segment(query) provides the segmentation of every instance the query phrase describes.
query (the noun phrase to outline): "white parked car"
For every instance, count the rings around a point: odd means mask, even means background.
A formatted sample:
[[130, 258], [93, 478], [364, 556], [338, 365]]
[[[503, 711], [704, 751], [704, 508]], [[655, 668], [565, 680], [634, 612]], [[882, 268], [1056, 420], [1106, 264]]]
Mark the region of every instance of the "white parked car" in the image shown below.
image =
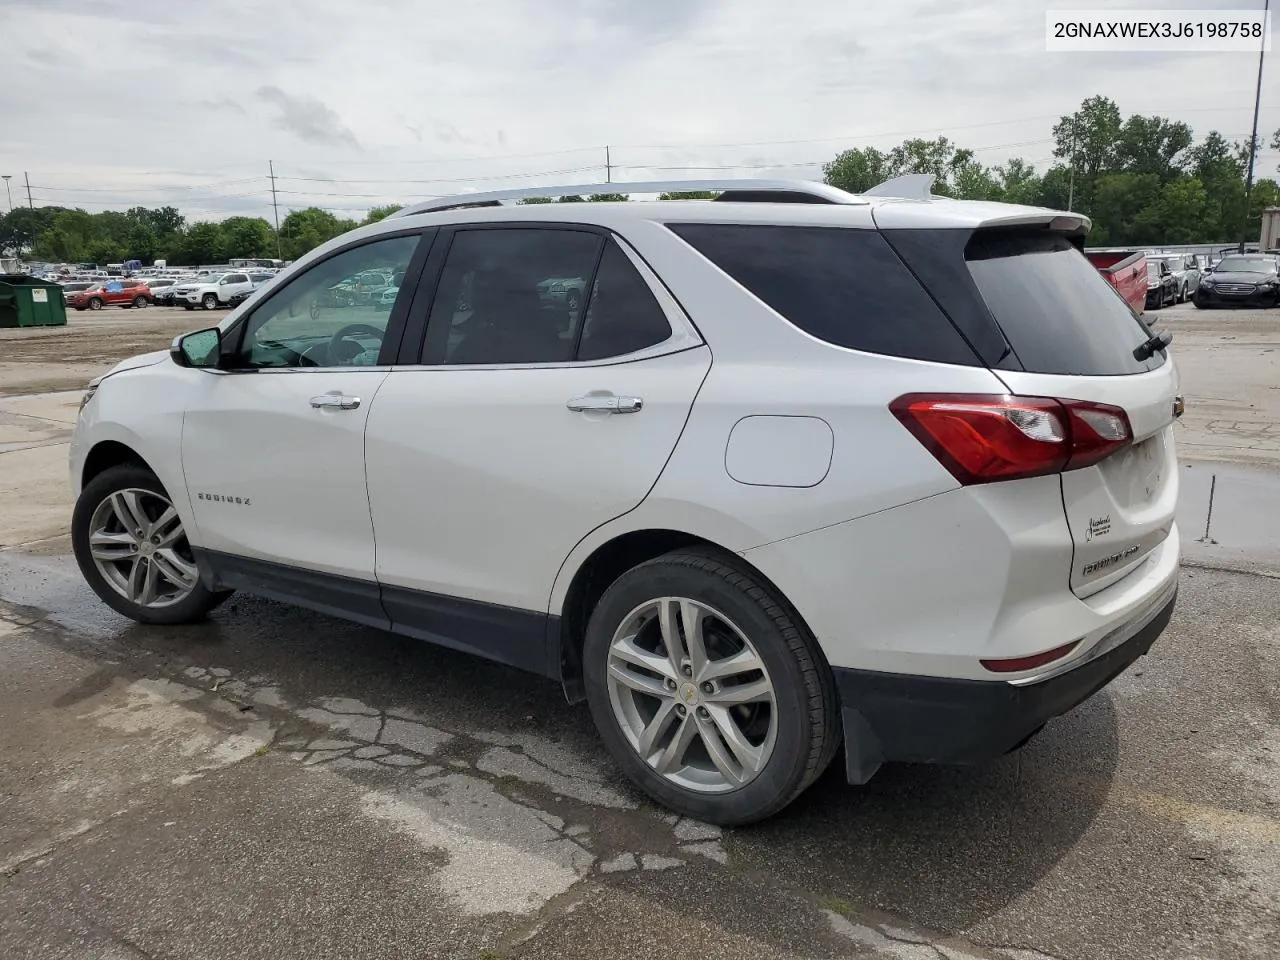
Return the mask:
[[180, 285], [175, 291], [175, 301], [190, 310], [198, 308], [210, 310], [226, 305], [229, 300], [237, 294], [251, 292], [256, 284], [247, 272], [230, 272], [219, 275], [211, 275], [202, 280]]
[[[1178, 577], [1177, 476], [1172, 425], [1182, 406], [1167, 340], [1134, 317], [1076, 248], [1089, 222], [1077, 213], [936, 198], [911, 178], [859, 197], [819, 184], [778, 180], [609, 185], [607, 191], [723, 190], [717, 200], [468, 207], [537, 194], [525, 189], [431, 201], [339, 237], [305, 256], [218, 325], [121, 364], [89, 386], [71, 446], [74, 551], [87, 582], [108, 605], [144, 624], [200, 620], [236, 589], [256, 593], [478, 654], [559, 681], [572, 701], [584, 699], [620, 768], [661, 804], [702, 820], [737, 825], [773, 815], [807, 787], [842, 749], [848, 780], [863, 783], [886, 761], [979, 763], [1009, 752], [1099, 689], [1147, 651], [1172, 616]], [[351, 298], [343, 279], [374, 268], [404, 277], [389, 313]], [[548, 278], [586, 277], [579, 311], [539, 294]], [[606, 192], [599, 185], [545, 188], [547, 194]]]

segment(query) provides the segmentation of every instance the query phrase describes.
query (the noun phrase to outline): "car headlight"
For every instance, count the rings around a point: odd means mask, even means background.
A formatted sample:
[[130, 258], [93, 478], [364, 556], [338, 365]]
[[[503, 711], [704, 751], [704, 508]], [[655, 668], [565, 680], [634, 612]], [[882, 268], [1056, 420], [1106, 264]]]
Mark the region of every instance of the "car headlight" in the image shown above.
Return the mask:
[[1265, 290], [1273, 289], [1276, 285], [1276, 281], [1272, 280], [1261, 282], [1263, 283], [1259, 284], [1259, 288]]
[[96, 393], [103, 378], [104, 377], [100, 376], [93, 379], [88, 383], [80, 403], [79, 410], [82, 411]]

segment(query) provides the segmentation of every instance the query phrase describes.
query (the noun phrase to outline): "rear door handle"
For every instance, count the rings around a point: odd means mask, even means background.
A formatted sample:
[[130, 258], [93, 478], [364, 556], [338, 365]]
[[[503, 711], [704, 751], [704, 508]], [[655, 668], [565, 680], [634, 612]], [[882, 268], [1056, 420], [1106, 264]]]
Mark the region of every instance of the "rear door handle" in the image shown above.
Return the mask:
[[643, 406], [643, 398], [626, 396], [618, 396], [607, 393], [590, 394], [572, 399], [567, 402], [568, 409], [575, 412], [603, 412], [617, 414], [622, 414], [639, 412]]
[[360, 406], [361, 398], [332, 393], [312, 397], [310, 403], [313, 408], [332, 408], [345, 410], [356, 409]]

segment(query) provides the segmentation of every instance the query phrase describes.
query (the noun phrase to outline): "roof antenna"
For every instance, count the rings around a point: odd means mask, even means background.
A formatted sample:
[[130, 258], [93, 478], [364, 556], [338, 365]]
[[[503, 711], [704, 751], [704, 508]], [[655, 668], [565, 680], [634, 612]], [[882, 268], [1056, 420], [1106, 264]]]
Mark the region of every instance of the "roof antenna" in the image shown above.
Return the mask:
[[872, 188], [862, 192], [862, 196], [875, 196], [914, 200], [929, 200], [934, 198], [931, 189], [936, 177], [932, 174], [913, 173], [895, 177], [878, 184]]

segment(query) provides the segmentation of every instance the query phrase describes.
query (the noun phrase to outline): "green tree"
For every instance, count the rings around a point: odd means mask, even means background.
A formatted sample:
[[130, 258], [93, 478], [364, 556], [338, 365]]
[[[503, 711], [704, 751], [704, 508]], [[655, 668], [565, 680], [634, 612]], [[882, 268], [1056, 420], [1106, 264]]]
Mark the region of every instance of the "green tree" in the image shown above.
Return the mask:
[[629, 198], [626, 194], [614, 193], [591, 194], [587, 199], [591, 202], [628, 202]]
[[1004, 191], [998, 172], [989, 169], [974, 159], [970, 158], [962, 161], [951, 172], [951, 187], [954, 196], [962, 199], [975, 200], [1004, 200]]
[[0, 216], [0, 253], [15, 256], [31, 250], [36, 246], [39, 236], [52, 227], [55, 215], [68, 209], [61, 207], [42, 207], [33, 209], [26, 207], [15, 207], [12, 211]]
[[402, 205], [394, 204], [376, 207], [370, 210], [362, 223], [365, 225], [379, 222], [402, 209]]
[[179, 233], [185, 228], [185, 219], [177, 208], [170, 206], [152, 209], [143, 207], [130, 208], [125, 215], [133, 220], [148, 224], [157, 236], [162, 238], [170, 237]]
[[1132, 115], [1122, 125], [1116, 147], [1116, 161], [1118, 168], [1128, 172], [1154, 174], [1166, 183], [1179, 177], [1188, 163], [1188, 152], [1193, 138], [1191, 129], [1186, 123], [1171, 121], [1163, 117]]
[[664, 192], [659, 195], [659, 200], [711, 200], [715, 199], [718, 193], [711, 191], [678, 191], [674, 192]]
[[337, 218], [331, 213], [315, 206], [301, 210], [291, 211], [280, 225], [281, 247], [285, 259], [294, 260], [314, 248], [355, 227], [354, 221]]
[[1094, 192], [1094, 183], [1104, 173], [1120, 170], [1118, 143], [1123, 125], [1119, 109], [1115, 102], [1103, 96], [1094, 96], [1083, 101], [1079, 110], [1072, 114], [1061, 118], [1053, 128], [1055, 142], [1054, 155], [1075, 171], [1075, 195], [1082, 210], [1090, 211]]
[[1237, 149], [1216, 131], [1212, 131], [1188, 153], [1188, 167], [1190, 174], [1200, 181], [1204, 187], [1207, 201], [1205, 233], [1218, 241], [1238, 239], [1244, 215], [1244, 192], [1243, 188], [1244, 168]]
[[90, 253], [90, 244], [102, 239], [101, 232], [96, 225], [94, 216], [82, 210], [68, 210], [64, 209], [54, 213], [48, 226], [38, 237], [32, 251], [37, 257], [72, 262], [98, 259]]
[[274, 257], [276, 253], [276, 236], [271, 226], [264, 218], [248, 217], [231, 217], [219, 223], [221, 260], [236, 257], [253, 257], [257, 258]]
[[[907, 140], [889, 152], [890, 176], [899, 176], [907, 174], [931, 174], [935, 179], [932, 192], [944, 196], [956, 195], [955, 175], [961, 168], [975, 163], [972, 150], [957, 148], [947, 137], [939, 137], [933, 140], [914, 138]], [[970, 168], [970, 180], [974, 171]]]
[[1009, 159], [1005, 164], [994, 167], [994, 173], [999, 181], [1003, 200], [1007, 202], [1026, 205], [1035, 205], [1041, 202], [1041, 195], [1043, 184], [1042, 178], [1037, 175], [1033, 166], [1021, 158], [1015, 157]]
[[1096, 245], [1132, 243], [1156, 244], [1162, 241], [1160, 237], [1152, 235], [1155, 230], [1146, 211], [1160, 199], [1161, 185], [1158, 175], [1120, 172], [1100, 175], [1095, 185], [1093, 200], [1087, 212], [1095, 224], [1089, 241]]
[[862, 193], [896, 174], [888, 155], [873, 147], [847, 149], [823, 166], [824, 181], [828, 184], [852, 193]]
[[521, 199], [517, 201], [517, 205], [542, 204], [547, 204], [552, 202], [552, 198], [545, 196], [541, 196], [537, 197], [530, 197]]
[[218, 224], [211, 222], [202, 222], [191, 225], [185, 232], [170, 259], [175, 263], [195, 266], [216, 263], [221, 259], [222, 249], [222, 234]]
[[1160, 244], [1186, 244], [1202, 241], [1205, 218], [1208, 211], [1208, 198], [1203, 184], [1195, 177], [1185, 176], [1166, 184], [1160, 189], [1159, 196], [1135, 217], [1133, 241], [1141, 243]]
[[160, 242], [152, 226], [146, 222], [134, 222], [128, 231], [125, 246], [128, 258], [149, 261], [154, 260], [160, 248]]

